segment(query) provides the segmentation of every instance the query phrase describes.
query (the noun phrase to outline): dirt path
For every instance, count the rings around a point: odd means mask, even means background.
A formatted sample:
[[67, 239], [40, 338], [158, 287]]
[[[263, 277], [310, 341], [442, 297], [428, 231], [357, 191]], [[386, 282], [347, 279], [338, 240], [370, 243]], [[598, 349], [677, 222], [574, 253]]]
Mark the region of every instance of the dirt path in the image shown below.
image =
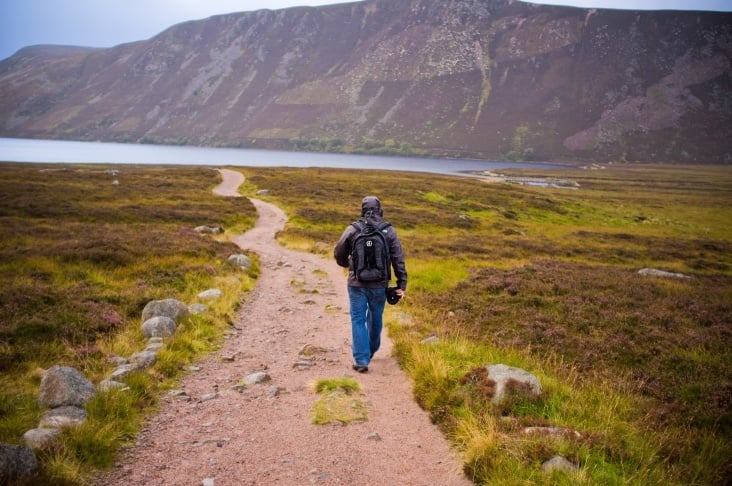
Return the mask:
[[[403, 485], [469, 485], [443, 436], [412, 399], [411, 384], [390, 354], [392, 344], [386, 335], [366, 375], [351, 371], [350, 331], [344, 273], [332, 260], [283, 248], [274, 242], [275, 232], [284, 227], [286, 216], [276, 206], [252, 199], [260, 215], [255, 228], [234, 239], [236, 245], [259, 254], [262, 270], [256, 286], [237, 316], [237, 333], [229, 337], [221, 350], [198, 364], [201, 369], [181, 379], [181, 387], [192, 400], [166, 396], [161, 403], [161, 412], [144, 427], [135, 446], [124, 453], [120, 463], [98, 484], [151, 485], [295, 485], [314, 484]], [[318, 397], [308, 386], [317, 379], [351, 376], [361, 383], [369, 406], [368, 421], [344, 426], [318, 426], [311, 423], [310, 409]], [[223, 183], [213, 191], [219, 195], [238, 196], [236, 189], [244, 179], [238, 171], [222, 170]], [[250, 386], [241, 392], [229, 389], [244, 377], [257, 370], [266, 370], [273, 380], [267, 384]], [[308, 344], [326, 348], [311, 367], [296, 367], [299, 351]], [[330, 312], [326, 306], [338, 306], [342, 309]]]

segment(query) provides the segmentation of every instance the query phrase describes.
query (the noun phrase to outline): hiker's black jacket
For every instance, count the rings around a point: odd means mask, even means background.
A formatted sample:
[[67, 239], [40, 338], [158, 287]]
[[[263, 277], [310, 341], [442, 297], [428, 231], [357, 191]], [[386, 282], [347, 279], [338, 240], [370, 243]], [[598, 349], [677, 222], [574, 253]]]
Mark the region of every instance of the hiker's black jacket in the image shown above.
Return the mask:
[[[354, 287], [379, 288], [385, 288], [389, 285], [389, 281], [365, 282], [361, 282], [356, 278], [350, 256], [355, 238], [359, 234], [359, 230], [351, 224], [344, 231], [334, 249], [334, 256], [336, 261], [339, 266], [349, 269], [348, 285]], [[396, 284], [401, 290], [406, 290], [407, 279], [407, 275], [403, 251], [395, 229], [391, 226], [388, 226], [386, 234], [386, 239], [389, 249], [393, 273], [396, 279]], [[381, 222], [381, 218], [375, 215], [369, 218], [361, 218], [361, 220], [376, 227]]]

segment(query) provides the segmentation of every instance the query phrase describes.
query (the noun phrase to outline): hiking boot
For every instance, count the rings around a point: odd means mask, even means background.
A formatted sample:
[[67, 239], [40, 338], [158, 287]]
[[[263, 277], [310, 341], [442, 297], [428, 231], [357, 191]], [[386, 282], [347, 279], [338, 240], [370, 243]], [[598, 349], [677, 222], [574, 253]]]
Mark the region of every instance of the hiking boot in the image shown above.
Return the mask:
[[368, 371], [368, 367], [367, 365], [363, 365], [353, 364], [352, 369], [360, 373], [365, 373]]

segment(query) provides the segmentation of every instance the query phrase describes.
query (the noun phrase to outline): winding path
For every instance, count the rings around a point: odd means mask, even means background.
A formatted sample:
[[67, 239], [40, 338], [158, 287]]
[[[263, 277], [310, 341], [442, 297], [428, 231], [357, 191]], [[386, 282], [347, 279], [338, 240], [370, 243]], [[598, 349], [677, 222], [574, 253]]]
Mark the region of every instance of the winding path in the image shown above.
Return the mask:
[[[412, 398], [411, 383], [390, 354], [392, 343], [386, 335], [366, 375], [351, 371], [350, 330], [344, 272], [332, 260], [279, 247], [273, 236], [286, 225], [286, 215], [276, 206], [252, 198], [260, 216], [254, 228], [233, 240], [240, 248], [258, 253], [262, 270], [255, 287], [237, 315], [234, 334], [228, 337], [222, 349], [197, 364], [201, 369], [182, 378], [181, 387], [192, 400], [167, 395], [161, 402], [161, 410], [142, 430], [135, 446], [124, 452], [122, 460], [98, 484], [151, 485], [303, 485], [307, 484], [376, 485], [469, 485], [446, 440]], [[349, 376], [360, 382], [368, 405], [368, 421], [344, 426], [313, 426], [310, 410], [317, 397], [309, 387], [316, 379]], [[237, 188], [245, 180], [239, 171], [220, 170], [224, 182], [213, 191], [220, 196], [238, 197]], [[257, 370], [266, 370], [273, 380], [267, 384], [250, 386], [240, 392], [231, 388], [244, 377]], [[299, 351], [308, 344], [324, 348], [312, 366], [297, 366]]]

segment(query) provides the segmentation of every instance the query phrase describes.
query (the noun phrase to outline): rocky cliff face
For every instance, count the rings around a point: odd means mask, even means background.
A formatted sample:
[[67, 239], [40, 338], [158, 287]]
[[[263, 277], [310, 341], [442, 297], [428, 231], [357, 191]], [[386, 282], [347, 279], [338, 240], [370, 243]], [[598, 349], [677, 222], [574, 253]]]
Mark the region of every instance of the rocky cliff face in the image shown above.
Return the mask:
[[296, 139], [319, 140], [337, 146], [358, 146], [371, 139], [392, 145], [406, 144], [433, 154], [490, 158], [504, 157], [547, 160], [621, 160], [729, 163], [732, 159], [732, 15], [722, 13], [601, 11], [534, 5], [503, 0], [369, 0], [357, 3], [232, 14], [176, 25], [149, 40], [101, 50], [37, 47], [24, 49], [0, 63], [0, 136], [287, 147]]

